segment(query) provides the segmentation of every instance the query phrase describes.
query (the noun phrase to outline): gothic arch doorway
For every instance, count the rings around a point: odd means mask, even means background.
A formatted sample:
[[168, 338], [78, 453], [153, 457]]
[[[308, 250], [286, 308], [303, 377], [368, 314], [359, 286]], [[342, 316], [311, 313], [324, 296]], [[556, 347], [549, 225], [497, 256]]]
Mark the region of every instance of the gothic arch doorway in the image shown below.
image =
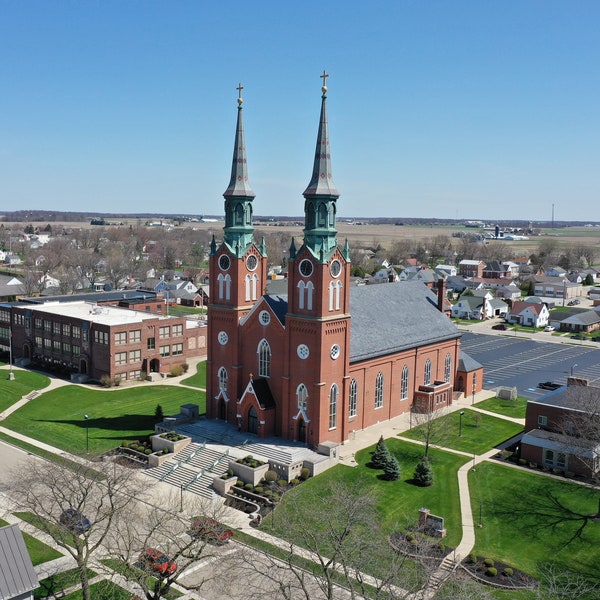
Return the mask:
[[258, 417], [256, 409], [252, 405], [248, 412], [248, 432], [254, 434], [258, 434]]
[[458, 391], [464, 391], [464, 382], [463, 377], [461, 374], [458, 378], [457, 387]]
[[304, 420], [300, 418], [298, 425], [298, 441], [302, 443], [306, 443], [306, 424]]
[[160, 372], [160, 360], [155, 358], [150, 361], [150, 372]]
[[218, 418], [222, 420], [226, 420], [227, 418], [227, 410], [225, 401], [221, 398], [219, 401], [218, 410]]

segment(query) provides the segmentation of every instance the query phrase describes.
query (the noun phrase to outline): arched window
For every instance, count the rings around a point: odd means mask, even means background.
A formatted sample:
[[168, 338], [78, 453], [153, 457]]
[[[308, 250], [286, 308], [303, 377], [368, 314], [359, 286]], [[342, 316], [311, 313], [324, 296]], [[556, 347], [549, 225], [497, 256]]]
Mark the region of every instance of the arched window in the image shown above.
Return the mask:
[[402, 370], [401, 381], [401, 400], [404, 400], [408, 398], [409, 382], [409, 373], [408, 366], [404, 365]]
[[257, 290], [258, 274], [247, 274], [245, 277], [245, 301], [257, 300]]
[[425, 363], [424, 372], [424, 384], [426, 385], [430, 385], [431, 381], [431, 373], [432, 367], [431, 360], [427, 359]]
[[225, 292], [225, 298], [226, 300], [230, 300], [231, 286], [231, 276], [228, 274], [224, 276]]
[[227, 371], [225, 367], [221, 367], [218, 372], [219, 388], [220, 391], [225, 392], [227, 391], [228, 375]]
[[376, 379], [375, 396], [375, 409], [383, 407], [384, 385], [384, 380], [383, 373], [379, 372]]
[[340, 309], [340, 297], [342, 284], [341, 281], [331, 281], [329, 285], [329, 310], [331, 311]]
[[271, 351], [268, 341], [263, 339], [259, 344], [258, 348], [259, 362], [259, 377], [269, 377], [270, 374]]
[[311, 281], [305, 282], [301, 280], [298, 284], [298, 308], [303, 309], [312, 310], [314, 285]]
[[338, 390], [338, 386], [335, 384], [333, 384], [330, 390], [329, 415], [329, 429], [335, 429], [337, 422], [337, 408]]
[[327, 206], [323, 203], [319, 205], [318, 214], [318, 227], [327, 227], [328, 221], [328, 213]]
[[236, 207], [235, 212], [235, 224], [238, 225], [243, 225], [244, 223], [244, 207], [240, 204], [239, 203]]
[[297, 398], [297, 405], [299, 410], [307, 411], [306, 410], [307, 407], [308, 391], [306, 387], [305, 384], [301, 383], [297, 388], [296, 392]]
[[224, 276], [221, 272], [217, 277], [218, 285], [218, 296], [219, 300], [223, 300], [224, 298]]
[[355, 379], [352, 379], [350, 383], [349, 390], [349, 417], [351, 418], [357, 416], [357, 383]]
[[445, 358], [444, 380], [447, 383], [451, 381], [451, 371], [452, 361], [450, 353], [448, 353]]

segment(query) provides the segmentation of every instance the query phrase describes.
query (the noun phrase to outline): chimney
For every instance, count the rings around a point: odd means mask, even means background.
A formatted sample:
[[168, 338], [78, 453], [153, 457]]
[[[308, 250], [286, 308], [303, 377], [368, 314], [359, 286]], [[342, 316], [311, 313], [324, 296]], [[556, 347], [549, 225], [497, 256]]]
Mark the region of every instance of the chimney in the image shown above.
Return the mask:
[[441, 274], [438, 280], [437, 295], [438, 303], [437, 301], [438, 310], [444, 314], [444, 303], [446, 296], [446, 278]]

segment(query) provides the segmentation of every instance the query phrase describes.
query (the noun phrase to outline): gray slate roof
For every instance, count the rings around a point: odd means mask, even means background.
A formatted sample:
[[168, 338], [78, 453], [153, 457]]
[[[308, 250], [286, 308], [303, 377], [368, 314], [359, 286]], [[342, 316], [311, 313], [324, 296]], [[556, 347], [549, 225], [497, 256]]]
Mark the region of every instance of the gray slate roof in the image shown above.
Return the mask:
[[462, 372], [469, 373], [477, 370], [483, 368], [481, 364], [465, 352], [461, 350], [459, 362], [457, 370]]
[[352, 321], [351, 326], [350, 363], [353, 363], [437, 342], [443, 340], [458, 338], [461, 334], [447, 316], [437, 310], [437, 297], [422, 282], [403, 282], [394, 284], [370, 286], [356, 286], [351, 288], [350, 303]]
[[6, 600], [21, 596], [37, 588], [39, 583], [24, 541], [22, 534], [17, 524], [13, 524], [0, 528], [0, 579], [0, 600]]

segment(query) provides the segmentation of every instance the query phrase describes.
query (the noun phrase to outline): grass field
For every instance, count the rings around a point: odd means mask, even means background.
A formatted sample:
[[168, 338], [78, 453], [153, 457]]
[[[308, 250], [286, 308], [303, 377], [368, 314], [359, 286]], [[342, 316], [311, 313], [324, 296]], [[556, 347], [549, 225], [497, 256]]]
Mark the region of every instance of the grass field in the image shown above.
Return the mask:
[[194, 387], [205, 389], [206, 387], [206, 361], [203, 361], [197, 364], [197, 373], [181, 381], [182, 384]]
[[[120, 444], [124, 440], [138, 439], [154, 432], [156, 405], [161, 404], [165, 415], [177, 414], [182, 404], [199, 403], [201, 413], [205, 412], [205, 396], [202, 392], [175, 386], [141, 386], [129, 389], [104, 391], [85, 388], [80, 386], [68, 386], [48, 392], [29, 402], [3, 421], [3, 426], [75, 454], [86, 452], [86, 434], [89, 434], [89, 451], [95, 453], [105, 451]], [[89, 416], [88, 420], [83, 419], [85, 414]]]
[[476, 407], [481, 409], [515, 418], [525, 418], [525, 414], [527, 399], [522, 397], [517, 397], [516, 400], [506, 400], [498, 398], [491, 398], [477, 403]]
[[[80, 585], [80, 581], [79, 570], [75, 568], [63, 572], [57, 573], [40, 581], [39, 586], [34, 592], [34, 600], [45, 598], [49, 596], [53, 598], [63, 597], [65, 590], [76, 585]], [[87, 569], [87, 574], [89, 580], [96, 576], [96, 573], [90, 569]]]
[[[485, 463], [478, 466], [476, 471], [469, 474], [469, 481], [474, 517], [478, 521], [481, 506], [483, 527], [475, 529], [476, 537], [475, 554], [500, 560], [538, 577], [543, 563], [556, 562], [560, 570], [568, 569], [597, 580], [600, 539], [600, 523], [591, 519], [587, 522], [580, 539], [567, 543], [584, 521], [574, 519], [575, 513], [585, 515], [596, 514], [600, 491], [530, 472], [490, 463]], [[551, 497], [556, 498], [564, 507], [552, 503]], [[550, 525], [556, 518], [557, 522], [555, 528]]]
[[[441, 417], [441, 426], [438, 433], [430, 443], [470, 453], [481, 454], [519, 433], [523, 430], [523, 426], [506, 420], [478, 413], [466, 408], [462, 417], [462, 436], [461, 434], [460, 411], [456, 411]], [[420, 425], [402, 433], [402, 436], [417, 440], [424, 440], [426, 426]], [[480, 414], [480, 422], [476, 423], [476, 414]]]
[[33, 390], [41, 390], [47, 387], [50, 383], [50, 379], [43, 375], [36, 373], [17, 369], [13, 370], [15, 378], [11, 381], [8, 380], [8, 370], [4, 369], [0, 371], [0, 413]]
[[[368, 448], [357, 453], [355, 457], [360, 466], [354, 468], [343, 465], [337, 465], [321, 476], [308, 480], [300, 486], [288, 492], [281, 503], [275, 510], [273, 527], [270, 518], [264, 522], [265, 529], [285, 539], [289, 536], [288, 521], [293, 520], [294, 516], [291, 512], [291, 501], [311, 503], [312, 492], [323, 488], [331, 480], [352, 484], [360, 479], [366, 492], [374, 494], [377, 499], [377, 509], [384, 532], [392, 533], [398, 524], [406, 525], [408, 519], [416, 522], [418, 510], [426, 505], [433, 513], [445, 517], [448, 533], [447, 542], [450, 546], [458, 544], [462, 534], [458, 490], [457, 469], [469, 459], [448, 453], [434, 450], [430, 451], [434, 473], [434, 485], [426, 488], [415, 486], [411, 482], [415, 468], [423, 453], [422, 447], [402, 440], [388, 439], [386, 443], [389, 449], [397, 458], [402, 469], [402, 477], [397, 481], [382, 481], [380, 478], [382, 471], [368, 467], [374, 447]], [[320, 528], [318, 511], [313, 511], [314, 518], [312, 523], [307, 523], [308, 527]]]

